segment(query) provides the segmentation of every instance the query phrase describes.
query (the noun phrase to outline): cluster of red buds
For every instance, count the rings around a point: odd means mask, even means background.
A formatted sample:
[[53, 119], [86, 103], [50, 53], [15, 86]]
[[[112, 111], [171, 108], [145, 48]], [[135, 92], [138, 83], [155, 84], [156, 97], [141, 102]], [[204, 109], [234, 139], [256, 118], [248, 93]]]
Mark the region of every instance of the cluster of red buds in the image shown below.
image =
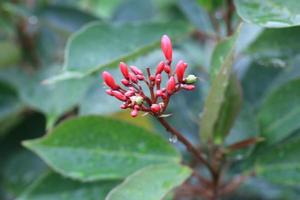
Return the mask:
[[[170, 97], [182, 89], [187, 90], [192, 90], [195, 88], [194, 84], [198, 78], [193, 75], [183, 76], [188, 64], [181, 60], [176, 65], [175, 73], [173, 72], [171, 67], [172, 61], [172, 44], [170, 38], [165, 34], [161, 39], [161, 48], [166, 60], [159, 63], [156, 68], [155, 74], [151, 74], [150, 67], [147, 68], [147, 76], [138, 68], [135, 66], [129, 66], [123, 62], [119, 63], [120, 70], [124, 77], [121, 81], [123, 86], [116, 84], [116, 83], [112, 75], [105, 70], [102, 74], [104, 83], [110, 88], [106, 90], [106, 94], [113, 96], [124, 103], [121, 105], [121, 109], [125, 109], [129, 108], [132, 109], [131, 114], [132, 117], [137, 117], [139, 110], [156, 116], [162, 115], [166, 110], [169, 103]], [[162, 87], [162, 73], [166, 73], [168, 80], [166, 86]], [[146, 95], [142, 88], [141, 82], [149, 87], [149, 96]]]

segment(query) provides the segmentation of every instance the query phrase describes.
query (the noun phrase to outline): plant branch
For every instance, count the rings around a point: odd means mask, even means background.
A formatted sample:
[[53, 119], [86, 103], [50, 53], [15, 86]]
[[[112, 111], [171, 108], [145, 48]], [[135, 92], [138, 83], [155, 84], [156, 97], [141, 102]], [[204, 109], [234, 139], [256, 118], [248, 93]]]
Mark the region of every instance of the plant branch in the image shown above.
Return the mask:
[[233, 0], [228, 0], [226, 1], [227, 5], [227, 8], [224, 18], [226, 25], [227, 30], [227, 34], [228, 36], [232, 35], [234, 31], [233, 32], [232, 22], [232, 18], [235, 8], [233, 2]]
[[158, 116], [155, 116], [160, 123], [165, 127], [165, 129], [173, 135], [177, 137], [179, 141], [183, 143], [190, 152], [202, 163], [209, 169], [212, 174], [213, 178], [214, 177], [216, 176], [216, 172], [213, 169], [209, 163], [202, 155], [201, 151], [200, 151], [194, 147], [192, 143], [191, 143], [179, 132], [176, 129], [169, 125], [169, 124], [165, 119]]

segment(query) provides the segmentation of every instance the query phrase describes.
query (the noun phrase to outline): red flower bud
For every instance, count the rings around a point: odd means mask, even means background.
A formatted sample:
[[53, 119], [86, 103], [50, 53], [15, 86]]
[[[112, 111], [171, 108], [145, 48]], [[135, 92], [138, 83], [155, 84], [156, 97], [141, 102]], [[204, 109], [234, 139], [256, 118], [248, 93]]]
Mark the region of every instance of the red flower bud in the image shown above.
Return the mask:
[[123, 104], [119, 107], [122, 109], [126, 109], [128, 106], [125, 104]]
[[186, 90], [190, 90], [189, 91], [194, 89], [195, 87], [195, 85], [182, 85], [181, 87]]
[[124, 86], [129, 86], [129, 81], [126, 79], [122, 79], [121, 82]]
[[138, 75], [143, 75], [143, 73], [140, 69], [135, 66], [130, 66], [131, 71], [135, 74]]
[[140, 74], [136, 75], [137, 79], [140, 80], [144, 80], [146, 78], [142, 75], [138, 75]]
[[128, 97], [130, 97], [134, 95], [135, 93], [136, 92], [130, 90], [126, 92], [125, 91], [125, 96]]
[[127, 64], [123, 62], [120, 62], [119, 66], [120, 70], [124, 77], [124, 78], [129, 79], [129, 75], [128, 68]]
[[119, 89], [119, 86], [116, 84], [114, 79], [111, 74], [106, 71], [105, 70], [102, 74], [103, 79], [106, 85], [110, 87], [110, 88], [114, 90]]
[[167, 35], [163, 35], [161, 39], [161, 48], [167, 61], [171, 63], [172, 61], [172, 44], [170, 39]]
[[158, 65], [156, 69], [156, 75], [159, 74], [161, 74], [164, 69], [165, 64], [162, 60]]
[[138, 114], [138, 110], [134, 109], [133, 111], [132, 109], [131, 115], [132, 117], [136, 117]]
[[160, 105], [158, 104], [152, 104], [151, 107], [151, 111], [154, 113], [159, 113], [161, 109]]
[[169, 65], [165, 65], [164, 67], [164, 71], [168, 74], [172, 73], [171, 72], [171, 67]]
[[135, 83], [139, 82], [138, 81], [138, 80], [135, 74], [131, 73], [129, 73], [130, 80]]
[[163, 96], [164, 92], [163, 94], [162, 90], [157, 90], [156, 93], [157, 96]]
[[155, 81], [155, 76], [154, 75], [150, 75], [150, 79], [149, 77], [150, 81]]
[[106, 92], [108, 95], [113, 96], [113, 94], [111, 89], [107, 89]]
[[172, 76], [171, 76], [168, 81], [167, 84], [167, 90], [168, 94], [170, 94], [174, 93], [175, 89], [176, 89], [176, 85], [175, 78]]
[[113, 96], [114, 96], [118, 99], [122, 101], [126, 101], [127, 99], [127, 97], [125, 95], [118, 91], [112, 91]]
[[155, 79], [155, 83], [158, 85], [160, 85], [162, 78], [161, 74], [157, 74]]
[[187, 67], [187, 64], [181, 60], [180, 60], [176, 66], [176, 73], [178, 81], [181, 82], [183, 81], [184, 74]]

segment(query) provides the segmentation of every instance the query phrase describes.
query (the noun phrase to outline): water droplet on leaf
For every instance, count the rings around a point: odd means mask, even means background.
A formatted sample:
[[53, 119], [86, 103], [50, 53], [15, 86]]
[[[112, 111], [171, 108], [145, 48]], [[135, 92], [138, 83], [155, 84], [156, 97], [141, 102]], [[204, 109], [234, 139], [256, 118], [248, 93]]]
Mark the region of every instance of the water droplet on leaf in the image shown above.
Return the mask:
[[178, 140], [177, 136], [174, 135], [169, 138], [169, 142], [174, 144], [174, 142], [175, 144]]

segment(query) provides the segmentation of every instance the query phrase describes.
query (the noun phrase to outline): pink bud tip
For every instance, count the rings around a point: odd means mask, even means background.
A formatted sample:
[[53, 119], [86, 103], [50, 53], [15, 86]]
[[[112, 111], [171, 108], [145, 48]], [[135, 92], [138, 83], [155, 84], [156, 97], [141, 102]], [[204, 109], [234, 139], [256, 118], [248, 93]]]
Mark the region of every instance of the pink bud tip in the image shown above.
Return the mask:
[[111, 74], [106, 71], [105, 70], [102, 74], [103, 79], [106, 85], [110, 87], [110, 88], [114, 90], [119, 89], [119, 86], [116, 84], [114, 79]]
[[186, 63], [181, 60], [180, 60], [176, 66], [176, 73], [178, 81], [181, 82], [183, 81], [184, 74], [187, 67], [187, 63]]
[[131, 115], [132, 117], [136, 117], [138, 114], [138, 110], [134, 109], [133, 111], [132, 109]]
[[108, 95], [113, 96], [113, 94], [111, 89], [107, 89], [106, 92]]
[[113, 96], [114, 96], [118, 99], [122, 101], [126, 101], [127, 99], [127, 97], [125, 95], [118, 91], [112, 91]]
[[158, 65], [156, 69], [156, 75], [159, 74], [161, 74], [164, 69], [165, 64], [162, 60]]
[[119, 66], [120, 68], [120, 70], [123, 75], [125, 79], [129, 79], [129, 75], [128, 68], [127, 64], [123, 62], [120, 62]]
[[161, 82], [162, 78], [161, 74], [157, 74], [155, 80], [155, 82], [158, 86]]
[[167, 90], [168, 94], [170, 94], [174, 93], [175, 89], [176, 89], [176, 85], [175, 78], [172, 76], [171, 76], [168, 81], [167, 84]]
[[138, 81], [138, 80], [135, 74], [131, 73], [129, 73], [130, 80], [135, 83], [139, 82]]
[[151, 111], [154, 113], [159, 113], [161, 109], [160, 105], [158, 104], [152, 104], [151, 107]]
[[168, 65], [164, 65], [164, 71], [168, 74], [172, 73], [171, 72], [171, 67]]
[[123, 104], [119, 107], [122, 109], [126, 109], [127, 107], [127, 105], [125, 104]]
[[125, 92], [125, 96], [128, 97], [130, 97], [134, 95], [134, 91], [128, 90], [130, 91]]
[[162, 90], [157, 90], [156, 93], [157, 96], [163, 96], [164, 92], [163, 94]]
[[170, 62], [172, 62], [172, 44], [170, 39], [167, 35], [163, 35], [161, 39], [161, 48], [167, 61]]
[[136, 75], [137, 79], [140, 80], [144, 80], [146, 78], [142, 75], [138, 75], [140, 74]]
[[122, 79], [121, 82], [124, 86], [129, 86], [129, 81], [126, 79]]
[[138, 105], [134, 105], [134, 110], [140, 110], [140, 106]]
[[195, 85], [182, 85], [182, 89], [183, 88], [186, 90], [190, 90], [188, 91], [195, 89]]
[[154, 75], [150, 75], [150, 79], [149, 77], [150, 81], [155, 81], [155, 76]]
[[135, 66], [130, 66], [130, 68], [134, 74], [139, 75], [143, 75], [143, 73], [140, 69]]

